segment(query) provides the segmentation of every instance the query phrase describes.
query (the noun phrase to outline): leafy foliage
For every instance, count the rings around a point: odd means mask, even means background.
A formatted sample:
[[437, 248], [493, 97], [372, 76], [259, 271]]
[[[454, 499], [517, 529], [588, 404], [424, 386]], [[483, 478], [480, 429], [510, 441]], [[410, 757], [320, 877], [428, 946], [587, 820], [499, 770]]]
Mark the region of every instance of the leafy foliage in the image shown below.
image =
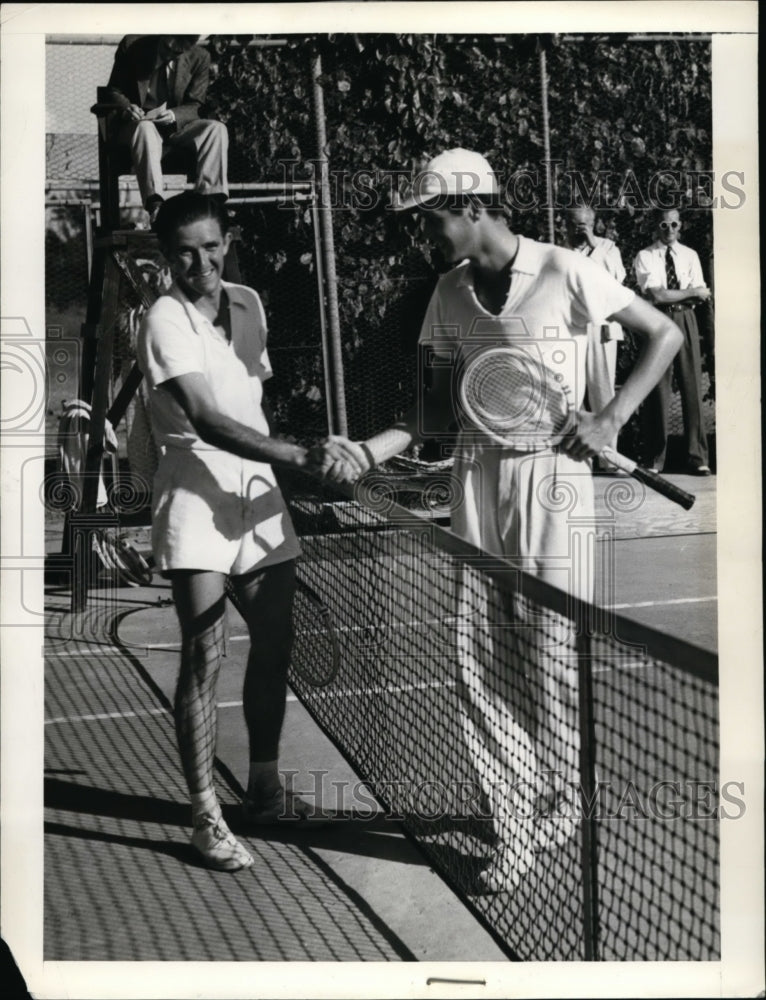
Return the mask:
[[[536, 238], [548, 239], [539, 52], [546, 52], [551, 156], [556, 163], [555, 239], [563, 239], [564, 209], [578, 190], [600, 193], [605, 203], [598, 224], [618, 241], [628, 268], [635, 253], [653, 239], [647, 203], [652, 194], [696, 206], [686, 214], [686, 239], [706, 261], [712, 244], [710, 212], [700, 209], [699, 180], [686, 174], [711, 169], [710, 49], [705, 41], [640, 42], [617, 36], [588, 36], [580, 41], [549, 36], [441, 36], [408, 34], [342, 35], [290, 38], [285, 45], [247, 46], [247, 38], [212, 38], [214, 74], [208, 112], [226, 122], [231, 136], [231, 180], [298, 181], [314, 177], [318, 135], [312, 101], [312, 71], [318, 56], [321, 60], [328, 157], [331, 172], [338, 293], [350, 429], [357, 436], [378, 430], [408, 406], [415, 390], [415, 345], [422, 315], [439, 267], [416, 227], [393, 218], [386, 206], [405, 173], [442, 149], [461, 146], [484, 152], [504, 182], [525, 171], [531, 179], [530, 197], [512, 213], [514, 230]], [[273, 338], [283, 344], [295, 335], [279, 320], [278, 303], [289, 304], [293, 323], [316, 326], [316, 297], [306, 295], [304, 319], [296, 318], [296, 288], [307, 288], [306, 277], [314, 274], [314, 236], [310, 214], [298, 204], [271, 216], [242, 214], [245, 277], [267, 296]], [[302, 393], [322, 393], [320, 363], [300, 381]], [[289, 420], [291, 401], [277, 400], [278, 411]], [[631, 349], [625, 348], [622, 368], [632, 360]]]

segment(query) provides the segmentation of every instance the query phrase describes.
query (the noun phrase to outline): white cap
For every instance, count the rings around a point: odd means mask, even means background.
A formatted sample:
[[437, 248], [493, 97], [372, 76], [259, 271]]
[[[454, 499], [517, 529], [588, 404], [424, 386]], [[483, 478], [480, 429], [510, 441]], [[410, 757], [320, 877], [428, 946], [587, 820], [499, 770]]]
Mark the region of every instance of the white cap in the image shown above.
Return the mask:
[[449, 199], [471, 194], [497, 196], [498, 192], [497, 179], [489, 163], [481, 154], [460, 148], [455, 148], [444, 152], [433, 158], [415, 179], [408, 194], [403, 200], [395, 199], [391, 207], [396, 211], [410, 210], [429, 202]]

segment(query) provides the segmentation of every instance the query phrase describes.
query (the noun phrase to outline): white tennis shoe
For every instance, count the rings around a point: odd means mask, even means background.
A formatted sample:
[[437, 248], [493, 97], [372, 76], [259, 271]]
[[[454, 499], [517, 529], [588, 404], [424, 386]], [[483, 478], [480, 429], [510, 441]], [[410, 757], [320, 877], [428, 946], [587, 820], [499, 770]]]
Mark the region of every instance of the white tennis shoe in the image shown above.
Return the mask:
[[206, 866], [217, 871], [233, 872], [251, 867], [254, 863], [253, 857], [241, 843], [235, 838], [222, 818], [215, 818], [205, 815], [200, 825], [195, 825], [191, 840], [193, 846], [201, 856]]

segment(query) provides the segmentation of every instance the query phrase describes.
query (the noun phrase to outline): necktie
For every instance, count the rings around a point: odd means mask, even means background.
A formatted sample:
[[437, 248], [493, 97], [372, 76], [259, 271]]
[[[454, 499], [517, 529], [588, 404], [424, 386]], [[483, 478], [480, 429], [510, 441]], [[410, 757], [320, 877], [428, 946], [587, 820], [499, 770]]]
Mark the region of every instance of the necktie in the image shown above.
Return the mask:
[[166, 103], [168, 98], [167, 75], [168, 71], [166, 63], [157, 68], [156, 89], [156, 98], [158, 105]]
[[672, 290], [678, 290], [680, 287], [678, 278], [673, 258], [670, 247], [667, 247], [665, 257], [666, 281], [667, 289]]

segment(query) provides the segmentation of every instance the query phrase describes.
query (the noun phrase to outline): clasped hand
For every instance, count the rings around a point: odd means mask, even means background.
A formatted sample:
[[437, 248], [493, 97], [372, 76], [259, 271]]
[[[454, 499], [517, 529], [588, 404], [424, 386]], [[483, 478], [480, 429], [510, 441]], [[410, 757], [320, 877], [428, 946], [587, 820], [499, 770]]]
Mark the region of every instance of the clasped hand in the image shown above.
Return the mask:
[[330, 435], [327, 439], [308, 450], [306, 471], [325, 481], [341, 484], [352, 484], [371, 468], [369, 458], [360, 445], [342, 436]]
[[562, 440], [559, 445], [559, 450], [565, 452], [572, 458], [576, 460], [583, 460], [598, 455], [605, 447], [609, 446], [619, 429], [609, 418], [602, 415], [595, 415], [582, 409], [577, 414], [575, 426]]
[[164, 107], [148, 113], [136, 104], [131, 104], [123, 111], [123, 117], [128, 120], [139, 121], [146, 119], [151, 121], [155, 124], [170, 124], [176, 121], [175, 114], [173, 110]]

